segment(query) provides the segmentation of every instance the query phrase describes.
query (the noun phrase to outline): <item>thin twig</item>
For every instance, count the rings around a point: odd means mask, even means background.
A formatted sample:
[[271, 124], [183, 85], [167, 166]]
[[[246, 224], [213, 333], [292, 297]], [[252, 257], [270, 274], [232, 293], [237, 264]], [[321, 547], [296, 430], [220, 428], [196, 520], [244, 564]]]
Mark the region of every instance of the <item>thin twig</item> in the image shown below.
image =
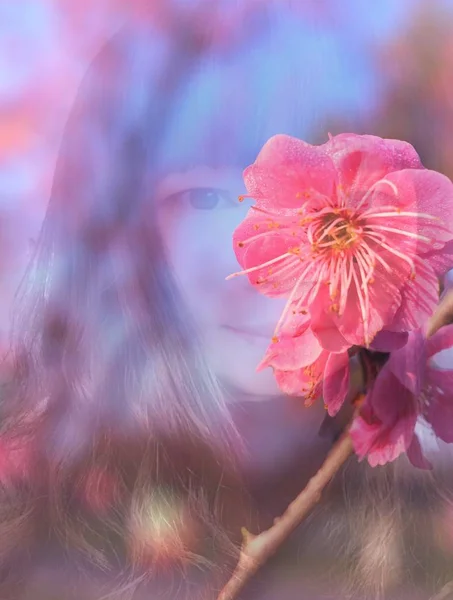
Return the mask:
[[451, 581], [445, 585], [436, 595], [430, 598], [430, 600], [451, 600], [453, 597], [453, 582]]
[[[266, 561], [277, 551], [280, 546], [298, 526], [320, 500], [322, 492], [326, 486], [353, 452], [353, 448], [348, 426], [346, 431], [335, 444], [318, 472], [310, 480], [305, 488], [289, 506], [283, 515], [275, 520], [271, 528], [257, 535], [253, 535], [244, 528], [243, 532], [243, 543], [238, 564], [231, 578], [218, 596], [218, 600], [235, 600], [244, 586]], [[360, 406], [364, 396], [360, 395], [354, 404]]]

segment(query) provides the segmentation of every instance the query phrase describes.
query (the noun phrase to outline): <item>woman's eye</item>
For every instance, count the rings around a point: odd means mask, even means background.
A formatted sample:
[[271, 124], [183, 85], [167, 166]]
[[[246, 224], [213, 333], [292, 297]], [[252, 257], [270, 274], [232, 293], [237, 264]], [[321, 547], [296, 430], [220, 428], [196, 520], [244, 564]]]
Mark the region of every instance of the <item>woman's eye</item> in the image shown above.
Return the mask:
[[211, 210], [217, 208], [229, 208], [239, 204], [238, 199], [235, 200], [232, 194], [227, 191], [213, 188], [192, 188], [172, 195], [171, 199], [176, 199], [183, 202], [187, 202], [193, 209], [200, 210]]

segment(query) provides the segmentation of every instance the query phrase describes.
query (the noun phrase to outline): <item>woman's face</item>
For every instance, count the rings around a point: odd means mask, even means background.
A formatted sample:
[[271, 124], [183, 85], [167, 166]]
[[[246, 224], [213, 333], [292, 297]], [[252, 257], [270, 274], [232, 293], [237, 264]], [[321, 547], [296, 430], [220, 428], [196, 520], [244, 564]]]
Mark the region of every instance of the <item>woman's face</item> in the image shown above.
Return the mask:
[[156, 191], [157, 211], [161, 233], [178, 286], [201, 334], [207, 358], [216, 373], [221, 380], [244, 393], [262, 397], [280, 394], [270, 369], [257, 373], [256, 368], [269, 344], [279, 315], [284, 305], [284, 300], [270, 299], [258, 293], [250, 284], [246, 276], [224, 281], [228, 275], [240, 269], [235, 257], [232, 244], [232, 235], [250, 207], [250, 201], [239, 202], [238, 196], [245, 192], [242, 176], [242, 169], [198, 167], [184, 172], [174, 172], [162, 179]]

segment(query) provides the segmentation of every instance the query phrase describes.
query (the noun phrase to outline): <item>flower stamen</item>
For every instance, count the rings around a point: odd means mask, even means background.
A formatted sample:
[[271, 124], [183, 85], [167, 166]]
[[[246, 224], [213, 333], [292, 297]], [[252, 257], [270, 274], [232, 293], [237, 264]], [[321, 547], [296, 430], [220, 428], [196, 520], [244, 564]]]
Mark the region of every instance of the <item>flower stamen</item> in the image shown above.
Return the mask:
[[391, 247], [383, 241], [383, 237], [378, 235], [368, 234], [368, 236], [374, 239], [384, 248], [395, 255], [407, 262], [411, 268], [411, 273], [410, 277], [415, 279], [415, 264], [413, 260], [409, 256], [405, 254], [400, 252], [394, 248]]
[[368, 200], [370, 196], [374, 191], [377, 186], [382, 184], [390, 186], [393, 192], [396, 197], [398, 196], [398, 190], [396, 186], [390, 181], [386, 179], [381, 179], [373, 184], [367, 191], [364, 195], [361, 200], [355, 208], [356, 211], [360, 209]]
[[275, 258], [271, 260], [251, 268], [238, 272], [231, 274], [226, 277], [226, 280], [230, 280], [235, 277], [243, 275], [254, 272], [261, 269], [274, 264], [286, 258], [290, 257], [294, 260], [296, 260], [293, 253], [288, 252]]
[[303, 280], [313, 267], [317, 267], [317, 261], [314, 261], [309, 263], [309, 264], [299, 277], [294, 286], [290, 294], [277, 324], [274, 331], [274, 336], [278, 336], [278, 334], [283, 324], [290, 309], [290, 307], [299, 290], [300, 285], [305, 282]]
[[[428, 242], [428, 243], [432, 243], [431, 239], [419, 234], [390, 227], [377, 225], [366, 225], [365, 228], [371, 229], [371, 233], [376, 230], [381, 231], [385, 231], [401, 235], [415, 239]], [[366, 230], [365, 233], [369, 233]]]

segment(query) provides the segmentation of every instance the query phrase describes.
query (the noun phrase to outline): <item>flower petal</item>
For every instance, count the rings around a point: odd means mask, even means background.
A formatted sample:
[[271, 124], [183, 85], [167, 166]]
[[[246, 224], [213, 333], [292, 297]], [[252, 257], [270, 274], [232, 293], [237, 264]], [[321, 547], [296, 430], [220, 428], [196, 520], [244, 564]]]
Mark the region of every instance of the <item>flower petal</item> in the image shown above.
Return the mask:
[[439, 242], [445, 243], [453, 239], [453, 229], [445, 225], [450, 223], [453, 210], [453, 183], [443, 174], [427, 169], [405, 169], [387, 175], [386, 179], [395, 185], [398, 191], [398, 197], [405, 199], [405, 206], [412, 204], [417, 213], [431, 215], [434, 219], [428, 219], [421, 216], [415, 222], [417, 233], [432, 239], [432, 243]]
[[313, 400], [320, 396], [322, 391], [322, 379], [324, 372], [325, 366], [328, 356], [328, 352], [322, 352], [317, 359], [310, 366], [299, 369], [287, 371], [275, 369], [274, 373], [277, 383], [282, 391], [288, 395], [306, 397], [311, 400]]
[[389, 331], [384, 329], [379, 332], [374, 338], [370, 345], [370, 349], [380, 352], [390, 352], [398, 349], [403, 347], [407, 343], [408, 337], [408, 332], [399, 332]]
[[244, 179], [248, 193], [261, 205], [284, 208], [300, 208], [307, 198], [304, 193], [314, 196], [318, 194], [330, 198], [334, 189], [336, 174], [332, 160], [320, 146], [313, 146], [301, 140], [285, 135], [275, 135], [264, 145], [255, 162], [244, 171]]
[[360, 415], [355, 419], [351, 428], [351, 436], [355, 451], [362, 458], [367, 455], [370, 466], [383, 465], [394, 460], [409, 448], [412, 441], [418, 416], [417, 405], [414, 397], [408, 389], [402, 385], [387, 367], [388, 362], [378, 376], [366, 399]]
[[251, 283], [258, 288], [260, 292], [268, 296], [277, 297], [288, 295], [294, 286], [297, 276], [300, 271], [300, 260], [296, 255], [289, 252], [297, 243], [289, 229], [284, 228], [269, 230], [269, 220], [263, 218], [257, 211], [250, 210], [245, 220], [238, 226], [233, 235], [234, 250], [238, 261], [244, 271], [252, 269], [247, 275]]
[[342, 352], [340, 353], [330, 353], [325, 366], [323, 386], [323, 398], [328, 410], [329, 416], [335, 416], [342, 406], [348, 394], [350, 377], [349, 358], [348, 352]]
[[438, 277], [442, 277], [449, 271], [453, 268], [453, 241], [451, 241], [446, 243], [444, 247], [440, 250], [434, 250], [428, 253], [423, 256], [423, 260], [430, 265]]
[[281, 370], [275, 370], [274, 373], [277, 383], [282, 392], [290, 396], [303, 396], [305, 392], [305, 378], [303, 377], [302, 370], [298, 368], [298, 370], [285, 371]]
[[[401, 301], [400, 289], [407, 273], [406, 265], [401, 265], [402, 261], [393, 261], [393, 257], [389, 256], [384, 249], [380, 254], [392, 268], [392, 272], [388, 273], [380, 263], [376, 264], [373, 276], [375, 280], [373, 284], [368, 287], [369, 299], [369, 307], [367, 313], [367, 331], [370, 343], [376, 334], [392, 321]], [[340, 332], [351, 345], [366, 345], [364, 323], [362, 316], [362, 305], [360, 301], [357, 286], [353, 283], [349, 289], [345, 310], [342, 316], [333, 313], [333, 318]], [[361, 298], [364, 299], [364, 293]]]
[[429, 403], [425, 411], [425, 418], [430, 423], [435, 434], [446, 443], [453, 443], [453, 371], [443, 372], [444, 378], [440, 375], [436, 378], [435, 374], [433, 373], [434, 369], [430, 369]]
[[415, 280], [407, 280], [404, 285], [401, 291], [402, 300], [399, 308], [388, 328], [394, 331], [411, 331], [421, 326], [427, 322], [432, 315], [438, 303], [439, 293], [439, 282], [435, 273], [428, 264], [417, 263], [417, 272]]
[[406, 345], [402, 348], [391, 353], [390, 357], [387, 363], [387, 367], [395, 376], [402, 385], [409, 390], [415, 396], [419, 396], [425, 377], [426, 363], [427, 359], [425, 341], [420, 329], [410, 333]]
[[433, 467], [432, 463], [423, 455], [422, 448], [418, 436], [414, 434], [411, 444], [407, 450], [407, 454], [408, 458], [413, 466], [417, 468], [427, 470], [431, 470]]
[[355, 453], [356, 453], [359, 459], [363, 460], [373, 448], [374, 445], [379, 438], [382, 428], [382, 424], [378, 422], [374, 423], [366, 421], [362, 416], [359, 416], [354, 419], [350, 429], [350, 433]]
[[290, 371], [299, 369], [312, 363], [318, 358], [322, 351], [322, 348], [308, 325], [306, 331], [301, 335], [297, 337], [290, 337], [280, 338], [277, 342], [270, 344], [268, 349], [264, 358], [257, 368], [258, 371], [270, 366], [277, 370]]
[[369, 135], [341, 134], [331, 138], [324, 146], [325, 150], [332, 158], [339, 172], [339, 182], [345, 194], [348, 198], [348, 203], [352, 206], [358, 203], [366, 192], [375, 184], [389, 173], [395, 171], [408, 168], [415, 169], [423, 167], [415, 150], [410, 144], [396, 140], [384, 139]]
[[314, 334], [318, 339], [324, 349], [333, 352], [340, 352], [352, 346], [343, 336], [340, 332], [337, 325], [332, 318], [332, 313], [325, 308], [330, 302], [328, 295], [328, 291], [326, 286], [322, 286], [310, 307], [311, 327]]
[[432, 358], [436, 354], [442, 351], [453, 347], [453, 324], [451, 324], [440, 328], [435, 334], [428, 338], [426, 342], [427, 352], [427, 357]]

